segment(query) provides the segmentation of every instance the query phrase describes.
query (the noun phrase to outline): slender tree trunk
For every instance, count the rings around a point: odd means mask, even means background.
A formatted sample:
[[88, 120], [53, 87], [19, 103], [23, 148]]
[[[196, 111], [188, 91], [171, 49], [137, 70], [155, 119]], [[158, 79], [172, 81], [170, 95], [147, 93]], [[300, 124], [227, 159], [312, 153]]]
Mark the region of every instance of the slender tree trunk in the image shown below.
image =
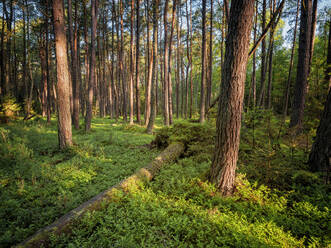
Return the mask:
[[56, 54], [57, 66], [57, 88], [58, 110], [58, 131], [59, 145], [61, 149], [67, 148], [72, 145], [71, 113], [70, 112], [69, 85], [69, 71], [67, 57], [67, 40], [65, 30], [65, 28], [63, 2], [62, 0], [53, 0], [54, 31], [55, 35]]
[[284, 98], [285, 102], [284, 101], [283, 115], [284, 121], [286, 117], [288, 112], [288, 107], [289, 97], [291, 85], [291, 77], [293, 65], [294, 58], [295, 48], [296, 41], [297, 27], [299, 12], [300, 4], [300, 0], [297, 1], [297, 6], [295, 23], [293, 35], [293, 40], [292, 44], [290, 62], [289, 69], [286, 87], [285, 96]]
[[151, 112], [149, 120], [147, 127], [147, 133], [152, 133], [153, 127], [154, 129], [154, 125], [156, 114], [156, 97], [157, 87], [156, 89], [157, 83], [156, 85], [157, 79], [157, 58], [158, 48], [157, 50], [158, 42], [158, 16], [159, 0], [153, 0], [153, 39], [152, 60], [152, 73], [151, 94]]
[[50, 8], [48, 0], [46, 0], [46, 15], [45, 20], [46, 38], [45, 42], [46, 48], [46, 69], [47, 87], [47, 123], [50, 124], [51, 120], [51, 90], [50, 71], [50, 65], [49, 47], [50, 49], [49, 40], [49, 8]]
[[190, 0], [190, 29], [189, 27], [190, 31], [190, 68], [191, 66], [190, 71], [190, 119], [192, 119], [193, 111], [193, 71], [192, 54], [193, 40], [192, 23], [192, 0]]
[[129, 101], [130, 115], [130, 119], [129, 120], [131, 126], [133, 124], [134, 112], [134, 91], [133, 93], [134, 87], [134, 59], [133, 55], [134, 51], [133, 41], [134, 37], [134, 0], [131, 0], [131, 21], [130, 26], [131, 30], [130, 43], [130, 78], [129, 97]]
[[86, 111], [85, 124], [85, 131], [90, 131], [91, 127], [92, 116], [93, 98], [93, 90], [95, 83], [95, 64], [96, 60], [95, 45], [96, 36], [97, 20], [97, 16], [98, 0], [92, 0], [91, 5], [92, 5], [91, 10], [91, 18], [92, 22], [91, 35], [91, 46], [90, 44], [91, 49], [90, 50], [91, 58], [89, 66], [90, 71], [89, 72], [88, 96], [87, 107]]
[[[255, 109], [256, 105], [256, 54], [254, 51], [253, 58], [253, 62], [252, 79], [252, 86], [253, 104], [253, 109]], [[256, 12], [254, 22], [254, 36], [253, 40], [255, 44], [256, 41], [257, 27], [258, 7], [258, 1], [256, 1], [256, 8], [255, 6]], [[248, 105], [248, 107], [250, 103], [249, 101]]]
[[169, 0], [165, 0], [164, 15], [164, 85], [163, 89], [164, 113], [164, 125], [169, 126], [170, 123], [169, 118], [169, 88], [168, 83], [169, 85], [168, 75], [169, 77], [168, 68], [168, 36], [167, 31], [168, 27], [168, 17], [167, 19], [168, 11], [168, 4]]
[[[260, 90], [258, 100], [258, 104], [261, 108], [262, 107], [264, 102], [265, 88], [266, 70], [266, 48], [265, 39], [262, 40], [261, 51], [261, 73], [260, 86]], [[262, 30], [265, 30], [266, 22], [266, 0], [263, 0], [262, 7]]]
[[[268, 79], [267, 104], [266, 103], [267, 109], [271, 109], [272, 99], [272, 72], [273, 54], [274, 40], [275, 24], [273, 24], [271, 28], [270, 36], [269, 41], [269, 49], [268, 47], [269, 52], [268, 55], [269, 61], [268, 65], [269, 65]], [[271, 0], [273, 1], [270, 1], [270, 7], [271, 19], [275, 13], [275, 0]]]
[[136, 0], [136, 43], [136, 107], [137, 121], [140, 125], [141, 120], [140, 113], [140, 89], [139, 82], [140, 84], [139, 75], [139, 60], [140, 46], [139, 48], [140, 42], [140, 14], [139, 12], [140, 0]]
[[208, 73], [207, 92], [206, 101], [206, 105], [207, 107], [210, 105], [212, 93], [212, 78], [213, 60], [213, 0], [210, 0], [210, 6], [211, 4], [210, 11], [210, 26], [209, 45], [209, 58]]
[[[73, 110], [72, 119], [75, 129], [79, 129], [79, 86], [77, 74], [77, 27], [75, 27], [75, 31], [74, 32], [72, 13], [72, 1], [68, 0], [68, 18], [69, 32], [69, 36], [71, 56], [71, 71], [72, 87], [73, 93], [72, 91], [73, 101]], [[77, 1], [75, 1], [75, 19], [77, 19]], [[76, 25], [74, 26], [77, 26], [77, 22]]]
[[308, 78], [310, 74], [312, 60], [313, 56], [314, 49], [315, 35], [317, 20], [317, 14], [318, 0], [314, 0], [313, 2], [312, 11], [312, 22], [311, 26], [310, 43], [310, 54], [308, 70]]
[[[177, 39], [176, 60], [176, 117], [178, 120], [179, 116], [180, 98], [180, 93], [179, 89], [180, 81], [180, 74], [179, 76], [180, 70], [180, 49], [181, 33], [179, 22], [179, 18], [177, 18], [176, 23], [177, 35], [176, 33]], [[180, 3], [177, 9], [178, 13], [177, 16], [179, 17], [180, 15], [179, 13]], [[186, 32], [189, 33], [189, 30]], [[187, 3], [186, 1], [186, 5], [187, 7]], [[183, 99], [182, 100], [183, 102]]]
[[176, 12], [177, 0], [173, 0], [172, 19], [170, 34], [169, 43], [169, 48], [168, 67], [168, 76], [169, 84], [168, 82], [169, 92], [169, 124], [172, 124], [173, 122], [173, 112], [172, 93], [172, 79], [171, 75], [172, 69], [172, 59], [171, 61], [172, 55], [172, 43], [174, 28], [175, 24]]
[[312, 17], [311, 13], [312, 7], [312, 0], [302, 0], [301, 12], [300, 23], [300, 27], [299, 44], [298, 55], [297, 76], [294, 94], [293, 104], [293, 108], [291, 116], [290, 127], [294, 127], [296, 126], [300, 129], [302, 125], [304, 111], [305, 97], [307, 91], [308, 77], [309, 69], [310, 51], [311, 25]]
[[254, 12], [254, 0], [232, 0], [231, 5], [229, 25], [226, 46], [225, 59], [222, 77], [221, 92], [217, 121], [217, 132], [216, 145], [210, 175], [210, 179], [221, 192], [225, 196], [233, 193], [236, 167], [238, 156], [240, 138], [241, 116], [243, 107], [244, 87], [248, 54], [250, 34], [252, 25], [252, 19]]
[[200, 103], [200, 116], [199, 121], [200, 123], [204, 123], [205, 119], [205, 113], [206, 93], [206, 45], [206, 0], [202, 0], [202, 47], [201, 72], [201, 84]]

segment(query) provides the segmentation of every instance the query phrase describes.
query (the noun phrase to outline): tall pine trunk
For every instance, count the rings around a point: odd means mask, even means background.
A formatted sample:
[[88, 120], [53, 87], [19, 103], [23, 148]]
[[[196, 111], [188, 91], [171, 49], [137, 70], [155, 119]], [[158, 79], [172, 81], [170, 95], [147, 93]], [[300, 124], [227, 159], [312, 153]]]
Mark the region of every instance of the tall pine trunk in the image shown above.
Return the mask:
[[290, 125], [291, 128], [296, 126], [300, 129], [302, 126], [304, 112], [305, 96], [307, 91], [308, 81], [309, 66], [310, 54], [310, 41], [311, 33], [312, 11], [312, 0], [302, 0], [301, 10], [300, 25], [299, 45], [298, 52], [298, 56], [297, 75], [295, 87], [294, 91], [294, 95]]
[[67, 40], [65, 30], [64, 12], [63, 5], [63, 0], [53, 0], [54, 31], [55, 35], [56, 54], [57, 68], [57, 88], [58, 110], [58, 133], [59, 145], [61, 149], [67, 148], [72, 145], [72, 138], [71, 117], [70, 108], [69, 83], [70, 83], [68, 62], [67, 57]]
[[231, 6], [228, 33], [226, 41], [226, 46], [224, 66], [222, 76], [222, 82], [220, 91], [221, 95], [218, 112], [217, 122], [216, 145], [210, 175], [210, 179], [221, 192], [225, 196], [233, 193], [236, 167], [238, 156], [240, 137], [241, 117], [243, 106], [244, 86], [246, 75], [246, 68], [248, 56], [249, 42], [252, 23], [252, 19], [254, 12], [254, 0], [231, 0]]

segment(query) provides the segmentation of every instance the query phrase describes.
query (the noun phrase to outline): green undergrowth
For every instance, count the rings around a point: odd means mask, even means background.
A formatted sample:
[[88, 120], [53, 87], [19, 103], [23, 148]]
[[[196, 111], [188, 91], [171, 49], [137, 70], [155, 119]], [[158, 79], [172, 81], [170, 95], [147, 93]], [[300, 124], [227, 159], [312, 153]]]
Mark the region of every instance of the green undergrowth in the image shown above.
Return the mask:
[[151, 149], [147, 145], [152, 141], [153, 136], [136, 131], [130, 131], [118, 128], [118, 124], [108, 119], [94, 119], [92, 123], [92, 131], [86, 134], [83, 130], [73, 131], [74, 147], [61, 153], [58, 148], [56, 122], [52, 122], [49, 126], [43, 119], [37, 118], [26, 123], [19, 121], [0, 126], [0, 247], [8, 247], [22, 241], [40, 228], [50, 224], [62, 215], [94, 196], [135, 172], [138, 168], [143, 167], [160, 152], [156, 149]]
[[[215, 135], [214, 124], [201, 125], [182, 121], [176, 122], [173, 127], [158, 129], [154, 145], [163, 147], [172, 142], [183, 142], [186, 148], [185, 155], [176, 163], [165, 167], [156, 178], [147, 184], [132, 188], [126, 193], [119, 191], [110, 203], [103, 210], [90, 212], [81, 219], [76, 221], [71, 235], [52, 236], [51, 247], [330, 247], [330, 187], [322, 182], [320, 175], [308, 172], [305, 163], [307, 152], [301, 136], [293, 137], [278, 118], [263, 112], [255, 113], [254, 120], [247, 113], [242, 131], [242, 139], [240, 147], [240, 159], [237, 172], [236, 191], [232, 197], [223, 198], [218, 193], [214, 186], [206, 181], [211, 162]], [[252, 131], [252, 120], [255, 126]], [[311, 140], [311, 134], [307, 137]]]

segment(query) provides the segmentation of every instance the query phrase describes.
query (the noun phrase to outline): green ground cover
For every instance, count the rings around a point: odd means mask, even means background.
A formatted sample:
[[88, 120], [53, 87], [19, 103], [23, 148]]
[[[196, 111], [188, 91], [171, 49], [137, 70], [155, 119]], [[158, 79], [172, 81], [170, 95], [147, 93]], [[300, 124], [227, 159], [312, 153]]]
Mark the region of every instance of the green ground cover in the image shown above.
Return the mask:
[[155, 143], [162, 147], [173, 141], [181, 141], [187, 146], [184, 158], [162, 170], [158, 176], [150, 183], [133, 188], [127, 193], [120, 192], [104, 210], [87, 213], [84, 218], [76, 222], [72, 235], [52, 236], [52, 247], [330, 247], [330, 239], [330, 187], [322, 182], [320, 175], [308, 172], [304, 162], [307, 156], [304, 140], [305, 135], [294, 138], [288, 134], [289, 130], [282, 128], [281, 121], [274, 117], [263, 114], [264, 117], [255, 116], [254, 121], [257, 128], [253, 131], [251, 127], [252, 121], [248, 115], [243, 128], [238, 174], [236, 183], [237, 187], [234, 196], [226, 198], [219, 196], [215, 187], [206, 181], [212, 157], [214, 133], [214, 123], [203, 125], [179, 122], [172, 128], [164, 128], [158, 131]]
[[23, 240], [40, 228], [50, 224], [62, 215], [133, 173], [139, 168], [144, 166], [160, 152], [156, 149], [151, 149], [147, 146], [154, 137], [143, 133], [143, 128], [136, 126], [119, 125], [108, 119], [94, 119], [92, 123], [92, 131], [87, 134], [82, 130], [73, 132], [73, 138], [74, 144], [73, 148], [64, 152], [59, 151], [57, 145], [57, 138], [56, 121], [49, 126], [41, 119], [37, 119], [24, 124], [20, 121], [0, 126], [0, 247], [8, 247]]
[[231, 197], [224, 198], [220, 196], [213, 185], [208, 182], [208, 171], [211, 165], [215, 134], [215, 122], [213, 118], [203, 125], [186, 121], [176, 121], [172, 127], [158, 128], [154, 136], [145, 135], [143, 127], [99, 119], [94, 120], [92, 133], [86, 134], [82, 131], [74, 133], [75, 147], [65, 153], [60, 153], [56, 147], [56, 126], [46, 127], [43, 121], [36, 121], [28, 126], [17, 123], [1, 128], [2, 138], [1, 149], [1, 163], [7, 166], [1, 168], [1, 244], [8, 246], [21, 240], [39, 228], [54, 221], [57, 217], [129, 175], [152, 159], [160, 151], [144, 146], [153, 140], [153, 144], [161, 149], [173, 142], [183, 142], [186, 148], [185, 153], [176, 163], [166, 166], [151, 182], [133, 187], [127, 192], [117, 191], [111, 201], [102, 210], [89, 212], [75, 222], [71, 235], [65, 234], [51, 237], [50, 247], [317, 247], [331, 247], [331, 222], [329, 210], [331, 204], [330, 185], [324, 184], [322, 175], [309, 172], [306, 163], [315, 129], [309, 127], [299, 136], [292, 135], [280, 119], [267, 112], [246, 113], [242, 130], [235, 194]]

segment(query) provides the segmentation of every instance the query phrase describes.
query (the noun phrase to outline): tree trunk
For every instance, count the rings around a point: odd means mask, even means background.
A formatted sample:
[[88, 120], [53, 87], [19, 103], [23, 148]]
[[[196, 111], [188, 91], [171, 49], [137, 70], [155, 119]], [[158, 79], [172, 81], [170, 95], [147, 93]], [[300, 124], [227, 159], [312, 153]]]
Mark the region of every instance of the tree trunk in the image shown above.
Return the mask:
[[96, 61], [95, 44], [96, 36], [97, 20], [97, 16], [98, 0], [92, 0], [91, 5], [91, 17], [92, 23], [91, 34], [91, 38], [90, 53], [91, 57], [89, 67], [89, 76], [88, 93], [88, 97], [86, 113], [85, 122], [85, 131], [90, 131], [91, 127], [92, 116], [93, 98], [93, 90], [95, 83], [95, 65]]
[[213, 60], [213, 0], [210, 0], [210, 6], [211, 4], [210, 11], [210, 27], [209, 46], [209, 58], [208, 73], [207, 92], [206, 101], [206, 105], [207, 107], [210, 105], [212, 93], [212, 78]]
[[168, 83], [169, 85], [168, 76], [169, 76], [168, 69], [168, 37], [167, 30], [168, 20], [167, 16], [168, 12], [168, 4], [169, 0], [165, 0], [164, 17], [164, 85], [163, 89], [164, 113], [164, 125], [169, 126], [170, 122], [169, 121], [169, 88]]
[[309, 69], [310, 51], [311, 26], [312, 16], [311, 12], [312, 8], [312, 0], [302, 0], [301, 12], [300, 23], [300, 29], [299, 42], [298, 55], [297, 76], [295, 88], [294, 92], [294, 96], [292, 112], [291, 116], [290, 127], [294, 127], [296, 126], [300, 129], [302, 126], [304, 111], [305, 97], [307, 90]]
[[134, 51], [133, 41], [134, 37], [134, 0], [131, 0], [131, 20], [130, 27], [131, 31], [130, 40], [130, 78], [129, 97], [129, 103], [130, 113], [129, 122], [131, 126], [133, 124], [134, 112], [134, 91], [133, 93], [134, 85], [134, 68], [133, 70], [134, 59], [133, 55]]
[[57, 68], [57, 88], [58, 110], [58, 131], [59, 145], [61, 149], [67, 148], [72, 145], [72, 136], [71, 121], [69, 87], [69, 72], [67, 56], [67, 40], [65, 30], [65, 28], [63, 2], [62, 0], [53, 0], [54, 31], [55, 35], [56, 54]]
[[293, 35], [293, 39], [291, 51], [291, 55], [290, 60], [289, 69], [286, 87], [285, 96], [284, 98], [285, 102], [284, 101], [283, 115], [284, 121], [286, 117], [288, 112], [288, 107], [289, 97], [291, 85], [291, 77], [293, 65], [295, 49], [296, 37], [297, 31], [297, 27], [299, 12], [300, 4], [300, 0], [297, 1], [297, 6], [295, 23]]
[[171, 77], [172, 67], [172, 43], [173, 35], [175, 23], [176, 13], [177, 0], [173, 0], [172, 19], [170, 34], [169, 41], [169, 48], [168, 67], [168, 78], [169, 82], [168, 83], [169, 91], [168, 95], [169, 99], [169, 124], [172, 124], [173, 122], [173, 110], [172, 91], [172, 75]]
[[206, 92], [206, 44], [206, 0], [202, 0], [202, 49], [201, 68], [201, 84], [200, 103], [200, 116], [199, 121], [200, 123], [204, 123], [205, 119], [205, 112]]
[[[331, 162], [331, 88], [329, 88], [329, 92], [327, 98], [324, 109], [316, 135], [309, 157], [308, 163], [312, 172], [319, 171], [324, 173], [324, 175], [326, 184], [330, 182]], [[327, 85], [331, 85], [331, 25], [329, 25], [328, 51], [327, 58], [327, 66], [325, 72], [325, 82]]]
[[140, 32], [140, 16], [139, 12], [140, 0], [136, 0], [136, 42], [136, 107], [137, 121], [140, 125], [141, 120], [140, 113], [140, 98], [139, 73], [139, 52]]
[[238, 158], [238, 154], [240, 138], [241, 116], [243, 107], [244, 87], [248, 54], [250, 34], [252, 25], [252, 19], [254, 12], [254, 0], [232, 0], [231, 5], [229, 25], [226, 44], [225, 61], [222, 76], [221, 93], [217, 121], [217, 134], [216, 145], [210, 175], [210, 179], [225, 197], [233, 193], [235, 176], [236, 165]]
[[[274, 38], [273, 38], [275, 30], [275, 25], [274, 23], [271, 27], [270, 35], [269, 40], [268, 57], [269, 59], [268, 66], [269, 64], [268, 80], [267, 102], [266, 105], [267, 109], [271, 109], [272, 99], [271, 100], [272, 96], [272, 70], [273, 56]], [[270, 1], [270, 11], [271, 19], [275, 14], [275, 0], [271, 0], [273, 1]]]
[[[261, 74], [260, 87], [260, 91], [258, 99], [258, 104], [261, 108], [262, 107], [264, 102], [265, 88], [266, 69], [266, 48], [265, 39], [262, 40], [261, 53]], [[262, 9], [262, 30], [265, 30], [266, 20], [266, 0], [263, 0]]]
[[158, 16], [159, 0], [153, 0], [153, 39], [152, 60], [152, 66], [153, 64], [152, 73], [151, 94], [151, 112], [149, 120], [147, 127], [147, 133], [151, 134], [154, 127], [154, 125], [156, 114], [156, 106], [157, 78], [157, 58], [158, 48], [157, 50], [158, 42]]

